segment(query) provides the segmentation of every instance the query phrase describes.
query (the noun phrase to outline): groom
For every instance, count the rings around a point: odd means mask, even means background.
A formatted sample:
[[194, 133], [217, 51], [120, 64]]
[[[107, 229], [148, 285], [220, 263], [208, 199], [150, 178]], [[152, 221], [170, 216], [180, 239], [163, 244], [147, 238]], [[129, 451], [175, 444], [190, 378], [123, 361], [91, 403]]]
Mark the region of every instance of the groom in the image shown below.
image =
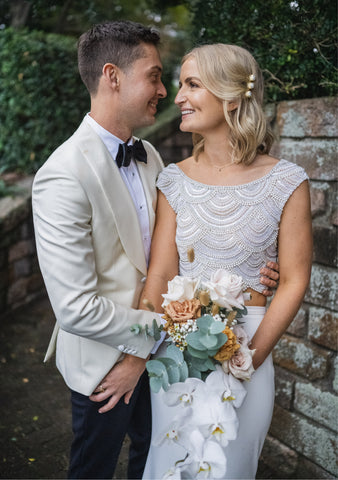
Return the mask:
[[[120, 21], [97, 25], [80, 37], [78, 48], [78, 64], [81, 77], [90, 94], [91, 108], [76, 132], [53, 153], [36, 175], [33, 187], [33, 214], [39, 263], [56, 319], [56, 324], [45, 360], [51, 357], [56, 347], [56, 364], [71, 392], [73, 437], [68, 478], [112, 478], [124, 436], [128, 433], [131, 440], [128, 471], [128, 478], [141, 478], [149, 446], [151, 418], [148, 381], [144, 372], [146, 362], [154, 346], [154, 340], [130, 333], [131, 324], [152, 324], [153, 313], [136, 310], [147, 267], [156, 206], [156, 179], [163, 166], [160, 156], [148, 141], [141, 144], [132, 136], [135, 129], [154, 123], [158, 101], [167, 95], [161, 80], [162, 66], [157, 48], [160, 36], [152, 30], [134, 22]], [[266, 270], [263, 274], [275, 275]]]
[[[39, 262], [49, 296], [57, 321], [45, 360], [51, 356], [56, 345], [56, 364], [71, 391], [73, 428], [74, 437], [71, 450], [69, 478], [112, 478], [124, 436], [128, 433], [131, 439], [128, 478], [141, 478], [150, 441], [150, 401], [146, 374], [138, 381], [155, 340], [133, 334], [129, 328], [134, 324], [152, 324], [153, 313], [136, 310], [147, 267], [156, 206], [156, 179], [163, 166], [159, 153], [148, 142], [138, 145], [138, 151], [131, 152], [134, 129], [154, 123], [158, 101], [167, 95], [161, 80], [162, 66], [157, 47], [160, 39], [156, 32], [139, 24], [128, 22], [113, 22], [95, 26], [80, 37], [78, 48], [78, 64], [81, 77], [90, 94], [91, 108], [76, 132], [53, 153], [36, 175], [33, 187], [33, 213]], [[95, 390], [109, 397], [108, 404], [92, 402], [89, 397]], [[123, 379], [119, 373], [120, 362], [109, 374], [109, 385], [100, 383], [114, 365], [123, 358]]]

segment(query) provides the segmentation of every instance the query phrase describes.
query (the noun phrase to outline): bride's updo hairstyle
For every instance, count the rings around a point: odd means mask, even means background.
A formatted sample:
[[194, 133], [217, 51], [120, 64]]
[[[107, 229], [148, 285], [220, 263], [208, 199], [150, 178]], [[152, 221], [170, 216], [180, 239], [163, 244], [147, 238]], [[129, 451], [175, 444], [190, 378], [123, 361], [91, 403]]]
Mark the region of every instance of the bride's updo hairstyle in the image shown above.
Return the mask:
[[[263, 154], [269, 153], [274, 138], [268, 127], [263, 109], [263, 99], [264, 85], [262, 73], [256, 61], [248, 51], [238, 46], [218, 43], [220, 44], [204, 45], [195, 48], [183, 57], [182, 64], [192, 56], [196, 61], [201, 81], [206, 89], [208, 90], [223, 102], [223, 106], [225, 118], [230, 128], [230, 143], [233, 148], [232, 159], [234, 163], [242, 163], [249, 165], [258, 153]], [[193, 154], [196, 160], [204, 148], [204, 138], [199, 134], [193, 134]], [[228, 112], [228, 105], [231, 101], [238, 106], [234, 109]]]

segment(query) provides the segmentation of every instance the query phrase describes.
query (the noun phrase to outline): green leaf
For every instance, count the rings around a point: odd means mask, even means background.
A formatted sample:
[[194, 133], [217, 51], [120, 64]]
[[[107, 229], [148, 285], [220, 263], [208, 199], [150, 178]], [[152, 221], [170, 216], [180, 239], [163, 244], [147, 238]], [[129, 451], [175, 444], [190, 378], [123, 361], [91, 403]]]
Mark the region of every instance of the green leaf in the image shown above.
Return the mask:
[[154, 393], [158, 393], [162, 386], [162, 378], [158, 377], [150, 377], [149, 380], [150, 387], [151, 389]]
[[222, 333], [225, 327], [224, 323], [219, 321], [216, 321], [212, 324], [211, 325], [209, 331], [213, 334], [217, 334]]
[[206, 359], [208, 356], [208, 352], [206, 349], [202, 350], [198, 350], [193, 348], [190, 344], [189, 345], [188, 343], [187, 350], [193, 358], [194, 357], [202, 359]]
[[130, 327], [130, 331], [135, 334], [140, 334], [142, 331], [142, 326], [139, 324], [135, 324]]
[[217, 344], [217, 336], [213, 335], [207, 335], [209, 334], [205, 335], [200, 339], [200, 342], [207, 348], [205, 349], [210, 349], [215, 348], [215, 347]]
[[179, 365], [179, 371], [180, 377], [179, 381], [182, 382], [183, 382], [187, 379], [189, 375], [189, 371], [187, 363], [184, 360], [183, 363]]
[[178, 365], [176, 363], [172, 358], [163, 357], [158, 359], [163, 363], [166, 368], [167, 375], [169, 383], [171, 384], [179, 382], [180, 378], [180, 374]]
[[165, 365], [158, 359], [154, 359], [156, 360], [150, 360], [146, 363], [146, 367], [149, 374], [149, 376], [156, 375], [160, 376], [166, 373], [166, 369]]
[[152, 328], [148, 330], [148, 334], [153, 337], [156, 341], [160, 340], [161, 336], [160, 333], [163, 328], [163, 326], [158, 327], [157, 323], [155, 319], [153, 319]]
[[203, 316], [197, 319], [196, 322], [200, 332], [204, 333], [208, 331], [210, 326], [214, 321], [213, 317], [210, 315], [203, 315]]
[[170, 345], [169, 345], [166, 351], [166, 353], [167, 357], [171, 358], [178, 364], [182, 364], [180, 363], [184, 362], [184, 357], [182, 352], [179, 348], [172, 344]]
[[166, 391], [169, 387], [169, 380], [167, 371], [166, 366], [158, 359], [155, 360], [151, 360], [146, 363], [146, 368], [148, 372], [150, 381], [150, 385], [154, 392], [158, 392], [161, 387]]

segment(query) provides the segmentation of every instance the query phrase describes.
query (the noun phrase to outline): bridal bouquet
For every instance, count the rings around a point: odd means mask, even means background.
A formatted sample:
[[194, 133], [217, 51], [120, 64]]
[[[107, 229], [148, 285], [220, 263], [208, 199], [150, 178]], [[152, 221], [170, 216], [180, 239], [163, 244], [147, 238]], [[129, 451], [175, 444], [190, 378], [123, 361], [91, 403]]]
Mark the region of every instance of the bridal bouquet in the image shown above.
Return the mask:
[[224, 454], [224, 447], [237, 436], [238, 422], [236, 410], [242, 403], [246, 395], [246, 391], [241, 380], [249, 380], [254, 370], [252, 364], [253, 351], [249, 349], [247, 335], [239, 320], [246, 312], [242, 278], [223, 270], [217, 270], [208, 281], [181, 276], [177, 276], [168, 283], [168, 292], [163, 295], [164, 321], [164, 330], [168, 333], [166, 355], [149, 361], [146, 365], [152, 391], [161, 394], [163, 402], [169, 407], [176, 407], [174, 418], [170, 420], [167, 429], [159, 434], [155, 444], [160, 445], [164, 442], [172, 442], [184, 448], [185, 458], [178, 459], [163, 479], [200, 478], [223, 478], [226, 470], [226, 458]]
[[164, 329], [168, 334], [168, 347], [165, 356], [147, 362], [147, 368], [150, 379], [150, 385], [153, 391], [157, 392], [162, 388], [166, 392], [171, 384], [183, 382], [189, 377], [205, 380], [212, 371], [216, 370], [216, 366], [220, 365], [225, 373], [229, 373], [242, 380], [249, 380], [253, 371], [252, 362], [253, 351], [249, 349], [247, 336], [238, 319], [247, 313], [244, 304], [245, 296], [241, 277], [224, 270], [219, 270], [214, 273], [209, 281], [178, 276], [168, 283], [168, 293], [163, 295], [164, 301], [162, 305], [165, 313], [163, 317], [165, 321]]

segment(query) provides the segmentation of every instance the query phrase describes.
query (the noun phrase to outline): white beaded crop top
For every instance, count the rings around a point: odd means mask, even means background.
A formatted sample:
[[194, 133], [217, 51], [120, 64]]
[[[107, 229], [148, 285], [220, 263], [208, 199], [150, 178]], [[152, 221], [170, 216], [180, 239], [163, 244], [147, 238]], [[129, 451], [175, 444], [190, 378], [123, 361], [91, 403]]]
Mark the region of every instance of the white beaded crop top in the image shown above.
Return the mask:
[[[249, 183], [232, 186], [223, 186], [203, 184], [190, 178], [175, 164], [170, 164], [159, 175], [157, 186], [164, 194], [176, 214], [176, 241], [179, 257], [179, 273], [186, 276], [197, 277], [208, 280], [213, 272], [219, 269], [224, 269], [236, 274], [242, 276], [245, 287], [249, 287], [261, 293], [265, 287], [260, 284], [260, 269], [269, 261], [277, 261], [277, 240], [281, 215], [285, 204], [295, 189], [304, 181], [308, 179], [306, 172], [300, 167], [285, 160], [280, 160], [266, 175]], [[190, 247], [194, 247], [195, 257], [193, 264], [188, 261], [187, 252]]]

